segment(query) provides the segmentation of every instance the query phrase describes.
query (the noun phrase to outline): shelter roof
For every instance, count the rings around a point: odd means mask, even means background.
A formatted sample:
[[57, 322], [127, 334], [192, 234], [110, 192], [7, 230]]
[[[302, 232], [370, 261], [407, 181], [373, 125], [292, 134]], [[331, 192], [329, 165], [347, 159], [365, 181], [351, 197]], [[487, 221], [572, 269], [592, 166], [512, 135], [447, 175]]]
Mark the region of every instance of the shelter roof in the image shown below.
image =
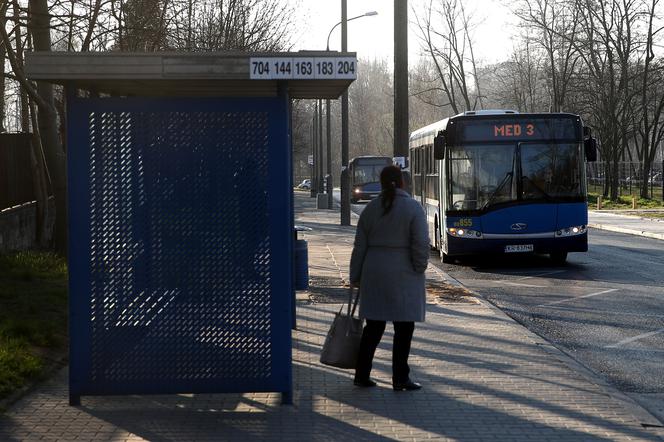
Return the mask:
[[[244, 52], [171, 52], [149, 53], [111, 52], [38, 52], [26, 53], [26, 74], [30, 79], [65, 85], [80, 89], [118, 96], [276, 96], [279, 83], [286, 82], [291, 98], [338, 98], [356, 78], [356, 53], [351, 52], [343, 53], [332, 51], [302, 51], [297, 52], [248, 53]], [[274, 63], [290, 61], [289, 70], [274, 70]], [[258, 72], [254, 63], [269, 63], [270, 72]], [[335, 65], [333, 71], [321, 70], [319, 63], [331, 63]], [[311, 63], [312, 72], [308, 71], [309, 64], [301, 71], [299, 63]], [[355, 63], [349, 72], [350, 61]]]

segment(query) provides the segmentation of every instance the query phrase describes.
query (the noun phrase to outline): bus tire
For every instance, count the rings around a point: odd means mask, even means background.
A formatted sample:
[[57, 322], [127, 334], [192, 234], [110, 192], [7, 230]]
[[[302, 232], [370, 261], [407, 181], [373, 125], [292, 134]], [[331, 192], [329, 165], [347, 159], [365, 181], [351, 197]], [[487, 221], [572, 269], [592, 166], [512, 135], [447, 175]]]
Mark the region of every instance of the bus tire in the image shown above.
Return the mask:
[[550, 254], [550, 258], [554, 265], [564, 265], [566, 262], [568, 253], [566, 252], [555, 252]]
[[351, 204], [357, 204], [359, 200], [355, 198], [351, 198], [350, 200]]

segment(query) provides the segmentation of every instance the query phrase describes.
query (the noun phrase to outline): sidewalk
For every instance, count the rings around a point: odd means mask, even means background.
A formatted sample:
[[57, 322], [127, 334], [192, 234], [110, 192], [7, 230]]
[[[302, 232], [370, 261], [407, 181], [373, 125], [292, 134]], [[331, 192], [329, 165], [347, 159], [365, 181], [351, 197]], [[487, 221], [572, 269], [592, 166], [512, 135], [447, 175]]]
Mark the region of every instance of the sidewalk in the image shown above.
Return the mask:
[[588, 215], [588, 227], [621, 233], [637, 235], [662, 240], [664, 240], [664, 219], [644, 218], [639, 216], [627, 215], [614, 211], [603, 211], [589, 210]]
[[410, 359], [413, 378], [425, 386], [420, 392], [394, 392], [391, 388], [391, 326], [377, 352], [372, 376], [380, 383], [376, 389], [358, 389], [352, 385], [352, 372], [321, 365], [317, 358], [334, 313], [346, 295], [347, 270], [355, 227], [340, 227], [338, 211], [316, 210], [314, 200], [296, 192], [296, 222], [315, 229], [303, 235], [309, 242], [311, 291], [297, 293], [298, 330], [293, 333], [294, 406], [281, 406], [279, 394], [242, 394], [108, 397], [84, 397], [82, 407], [67, 406], [66, 370], [16, 404], [0, 420], [0, 440], [110, 440], [114, 441], [267, 440], [473, 440], [537, 441], [584, 440], [661, 440], [663, 430], [642, 425], [649, 417], [640, 415], [640, 409], [611, 392], [608, 388], [598, 385], [573, 365], [567, 357], [487, 303], [465, 295], [449, 296], [443, 273], [430, 268], [427, 275], [430, 289], [426, 323], [417, 324]]

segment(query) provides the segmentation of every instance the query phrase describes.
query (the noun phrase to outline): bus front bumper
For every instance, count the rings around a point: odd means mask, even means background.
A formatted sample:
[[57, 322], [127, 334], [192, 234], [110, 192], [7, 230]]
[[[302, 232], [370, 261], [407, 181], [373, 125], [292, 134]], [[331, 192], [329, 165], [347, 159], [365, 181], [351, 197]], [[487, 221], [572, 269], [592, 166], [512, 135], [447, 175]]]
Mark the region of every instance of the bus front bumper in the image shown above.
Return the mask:
[[[453, 256], [495, 254], [516, 255], [526, 253], [546, 254], [562, 252], [585, 252], [588, 250], [587, 241], [587, 232], [579, 235], [569, 237], [553, 238], [505, 239], [472, 239], [455, 237], [447, 234], [447, 256]], [[514, 249], [527, 251], [506, 252]], [[522, 247], [508, 247], [510, 246], [524, 246]]]

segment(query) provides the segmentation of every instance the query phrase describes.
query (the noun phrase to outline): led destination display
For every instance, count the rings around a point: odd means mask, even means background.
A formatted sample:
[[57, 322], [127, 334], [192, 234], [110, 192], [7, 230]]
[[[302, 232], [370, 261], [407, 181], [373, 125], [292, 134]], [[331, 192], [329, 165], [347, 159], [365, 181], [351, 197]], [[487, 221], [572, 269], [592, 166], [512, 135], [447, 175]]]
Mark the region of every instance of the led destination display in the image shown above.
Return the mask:
[[554, 118], [513, 118], [461, 120], [456, 121], [455, 133], [457, 142], [504, 141], [512, 140], [525, 141], [564, 140], [572, 140], [581, 141], [581, 124], [578, 119], [563, 117]]

